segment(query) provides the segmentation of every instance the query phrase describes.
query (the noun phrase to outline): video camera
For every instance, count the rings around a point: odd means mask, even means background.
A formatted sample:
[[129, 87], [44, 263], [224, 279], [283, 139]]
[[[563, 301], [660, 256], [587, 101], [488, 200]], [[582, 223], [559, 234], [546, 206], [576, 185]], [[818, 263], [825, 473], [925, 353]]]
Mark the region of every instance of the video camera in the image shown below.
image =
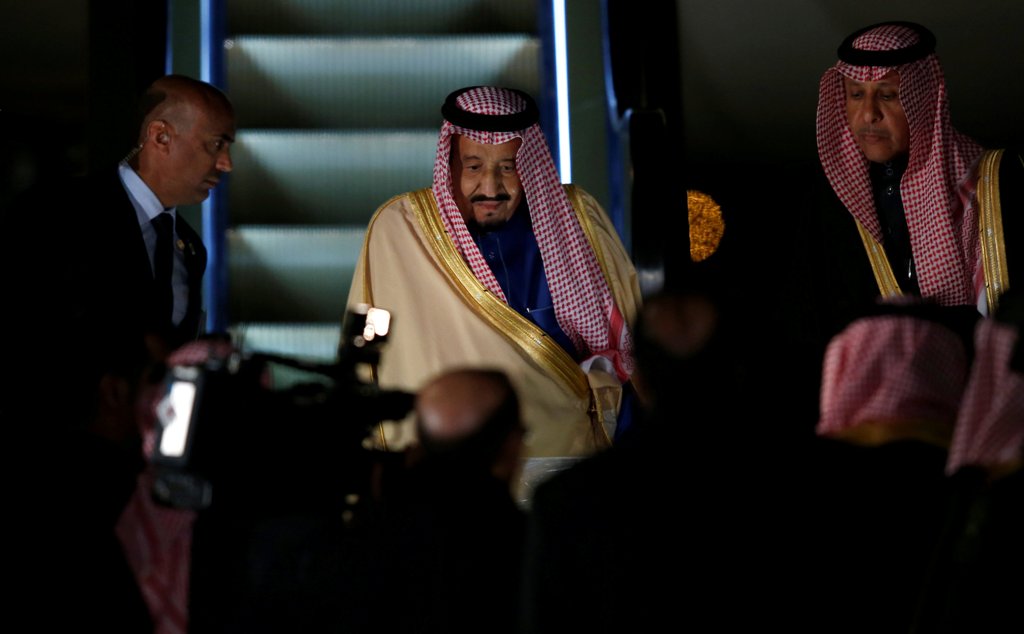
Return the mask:
[[[376, 454], [363, 446], [370, 431], [381, 421], [403, 419], [413, 407], [413, 394], [379, 389], [365, 373], [377, 365], [390, 328], [390, 313], [361, 303], [348, 310], [343, 321], [336, 363], [327, 366], [271, 354], [232, 352], [225, 357], [214, 355], [199, 365], [171, 366], [166, 378], [164, 395], [157, 407], [157, 427], [151, 460], [157, 472], [152, 494], [160, 504], [199, 511], [214, 503], [255, 513], [286, 509], [312, 510], [337, 506], [343, 497], [365, 490]], [[284, 388], [275, 388], [268, 380], [274, 368], [285, 368], [311, 380], [299, 380]]]

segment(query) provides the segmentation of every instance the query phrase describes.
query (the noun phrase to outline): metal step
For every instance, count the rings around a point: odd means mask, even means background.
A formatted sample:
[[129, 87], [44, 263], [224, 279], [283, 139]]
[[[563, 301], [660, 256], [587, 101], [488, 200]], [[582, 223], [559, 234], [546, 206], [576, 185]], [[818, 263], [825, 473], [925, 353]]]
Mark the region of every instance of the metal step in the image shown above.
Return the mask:
[[[328, 363], [335, 359], [348, 290], [370, 215], [393, 195], [431, 185], [441, 104], [446, 95], [460, 87], [483, 84], [505, 85], [540, 95], [540, 42], [535, 36], [538, 4], [531, 0], [233, 0], [226, 3], [229, 39], [225, 41], [226, 89], [235, 106], [239, 129], [233, 155], [235, 165], [227, 195], [231, 227], [227, 234], [228, 318], [232, 334], [244, 349]], [[279, 378], [291, 376], [286, 368], [275, 370]]]
[[332, 224], [365, 225], [378, 206], [397, 194], [431, 185], [437, 142], [437, 130], [361, 132], [348, 131], [252, 130], [239, 130], [233, 153], [234, 168], [229, 195], [229, 206], [232, 224]]
[[[261, 353], [277, 355], [298, 361], [320, 364], [334, 364], [337, 360], [337, 347], [340, 340], [340, 324], [328, 323], [255, 323], [247, 322], [233, 325], [229, 331], [236, 346], [246, 353]], [[321, 374], [307, 371], [280, 363], [270, 363], [268, 368], [273, 389], [285, 389], [298, 384], [316, 383], [330, 386], [330, 379]]]
[[441, 123], [440, 107], [447, 94], [461, 87], [491, 83], [521, 89], [535, 95], [539, 93], [539, 39], [522, 34], [455, 37], [427, 36], [422, 37], [380, 38], [239, 36], [227, 43], [227, 89], [236, 109], [239, 128], [434, 129]]
[[340, 321], [323, 323], [279, 323], [249, 322], [237, 323], [229, 329], [233, 340], [243, 352], [258, 352], [280, 355], [292, 358], [319, 363], [334, 363], [337, 359], [337, 350], [340, 339]]
[[537, 0], [245, 0], [227, 2], [227, 23], [230, 33], [264, 34], [390, 34], [535, 32]]
[[241, 226], [228, 231], [229, 295], [229, 322], [340, 322], [346, 309], [345, 304], [366, 226], [348, 227]]

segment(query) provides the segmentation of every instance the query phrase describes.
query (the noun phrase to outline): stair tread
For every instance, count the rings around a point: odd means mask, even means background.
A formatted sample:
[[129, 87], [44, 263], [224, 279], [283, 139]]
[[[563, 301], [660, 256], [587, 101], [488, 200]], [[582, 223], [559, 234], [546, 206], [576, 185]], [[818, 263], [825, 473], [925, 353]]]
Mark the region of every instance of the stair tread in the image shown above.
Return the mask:
[[243, 351], [257, 351], [266, 353], [293, 356], [309, 359], [329, 360], [336, 357], [338, 343], [340, 339], [340, 323], [328, 322], [284, 322], [280, 323], [262, 322], [237, 322], [229, 328], [233, 338]]
[[229, 313], [233, 321], [328, 321], [341, 318], [365, 232], [365, 227], [239, 226], [228, 231], [228, 264], [229, 286], [232, 290], [229, 299]]
[[248, 130], [238, 131], [233, 159], [235, 165], [229, 196], [232, 223], [365, 224], [378, 206], [396, 194], [430, 185], [437, 144], [437, 130], [373, 131]]
[[506, 0], [392, 0], [385, 2], [368, 2], [364, 0], [248, 0], [227, 3], [228, 23], [234, 32], [286, 33], [340, 33], [344, 32], [377, 33], [383, 32], [400, 33], [487, 31], [532, 30], [536, 21], [536, 3], [532, 0], [513, 2]]
[[233, 40], [227, 52], [228, 92], [236, 106], [239, 128], [287, 128], [378, 129], [435, 128], [440, 122], [440, 105], [449, 92], [468, 85], [497, 84], [522, 89], [535, 95], [539, 87], [539, 40], [529, 34], [506, 36], [392, 38], [284, 37], [240, 37]]
[[468, 85], [491, 84], [511, 86], [537, 95], [540, 89], [541, 44], [535, 36], [538, 6], [533, 0], [385, 0], [233, 0], [226, 3], [228, 38], [225, 42], [226, 90], [236, 109], [239, 126], [234, 154], [235, 170], [227, 188], [230, 228], [226, 234], [230, 330], [259, 351], [328, 361], [335, 357], [348, 290], [369, 219], [378, 207], [396, 194], [431, 185], [442, 99], [452, 91]]

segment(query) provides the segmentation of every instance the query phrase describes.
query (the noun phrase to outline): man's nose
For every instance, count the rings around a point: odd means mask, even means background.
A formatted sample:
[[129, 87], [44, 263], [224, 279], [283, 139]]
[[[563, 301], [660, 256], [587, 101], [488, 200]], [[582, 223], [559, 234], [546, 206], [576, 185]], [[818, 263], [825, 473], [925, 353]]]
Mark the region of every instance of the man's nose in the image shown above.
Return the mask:
[[494, 196], [502, 191], [503, 188], [500, 176], [497, 169], [488, 169], [490, 170], [485, 170], [480, 185], [482, 193], [487, 196]]
[[860, 117], [863, 122], [868, 123], [874, 123], [882, 119], [882, 113], [874, 99], [866, 99], [861, 102], [860, 108], [861, 107]]
[[231, 172], [233, 168], [233, 163], [230, 154], [230, 150], [225, 149], [218, 157], [216, 167], [220, 172]]

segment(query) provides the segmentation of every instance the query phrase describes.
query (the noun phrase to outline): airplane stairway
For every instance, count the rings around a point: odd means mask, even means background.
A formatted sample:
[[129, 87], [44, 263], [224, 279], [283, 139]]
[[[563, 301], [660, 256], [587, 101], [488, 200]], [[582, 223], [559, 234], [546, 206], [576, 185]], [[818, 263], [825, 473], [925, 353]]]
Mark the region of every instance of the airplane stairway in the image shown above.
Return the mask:
[[[447, 94], [459, 87], [482, 84], [505, 84], [539, 96], [541, 59], [535, 0], [391, 0], [375, 2], [356, 0], [226, 0], [226, 39], [224, 43], [226, 91], [236, 107], [238, 126], [232, 173], [227, 193], [228, 225], [226, 243], [228, 329], [245, 350], [268, 352], [322, 362], [335, 360], [347, 293], [367, 222], [378, 206], [396, 194], [431, 185], [441, 104]], [[396, 327], [415, 315], [394, 315]]]

